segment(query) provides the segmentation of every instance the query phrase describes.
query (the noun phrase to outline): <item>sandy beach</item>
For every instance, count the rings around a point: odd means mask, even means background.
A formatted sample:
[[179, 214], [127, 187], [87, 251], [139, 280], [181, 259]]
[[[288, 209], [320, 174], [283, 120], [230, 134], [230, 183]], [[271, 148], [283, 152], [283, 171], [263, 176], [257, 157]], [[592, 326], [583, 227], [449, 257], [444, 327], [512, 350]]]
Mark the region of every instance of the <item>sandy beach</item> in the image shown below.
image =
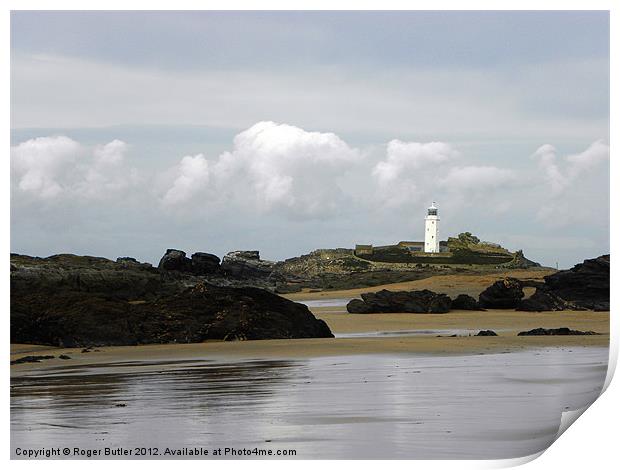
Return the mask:
[[[203, 358], [217, 360], [238, 359], [285, 358], [299, 358], [361, 354], [415, 353], [420, 354], [477, 354], [501, 351], [516, 351], [528, 348], [593, 346], [607, 347], [609, 342], [609, 312], [562, 312], [536, 313], [494, 310], [482, 312], [458, 311], [445, 314], [385, 314], [357, 315], [342, 313], [321, 313], [319, 308], [316, 315], [326, 321], [335, 334], [388, 332], [420, 330], [438, 330], [437, 335], [411, 336], [363, 336], [351, 338], [336, 338], [226, 342], [219, 341], [193, 344], [170, 344], [95, 348], [92, 352], [82, 353], [80, 349], [67, 349], [36, 345], [11, 345], [11, 360], [27, 355], [55, 355], [55, 359], [34, 363], [11, 365], [11, 371], [14, 376], [39, 370], [63, 366], [131, 361]], [[561, 326], [600, 333], [594, 336], [553, 336], [519, 337], [517, 332], [539, 327], [552, 328]], [[475, 330], [496, 329], [498, 336], [494, 337], [469, 336], [464, 332], [455, 338], [440, 332], [443, 330]], [[57, 359], [62, 354], [68, 355], [72, 360]]]

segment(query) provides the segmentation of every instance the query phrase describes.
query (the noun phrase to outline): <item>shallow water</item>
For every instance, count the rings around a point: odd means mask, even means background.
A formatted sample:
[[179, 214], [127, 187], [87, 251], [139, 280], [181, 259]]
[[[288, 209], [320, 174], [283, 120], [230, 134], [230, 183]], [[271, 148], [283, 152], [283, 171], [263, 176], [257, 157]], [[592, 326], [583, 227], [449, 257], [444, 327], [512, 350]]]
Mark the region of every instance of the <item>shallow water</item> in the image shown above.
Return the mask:
[[309, 307], [345, 307], [349, 302], [353, 298], [338, 298], [336, 299], [312, 300], [296, 300], [296, 302], [303, 304]]
[[[355, 332], [353, 333], [334, 333], [334, 338], [353, 338], [376, 337], [414, 336], [475, 336], [481, 329], [417, 329], [415, 330], [404, 330], [382, 331]], [[503, 329], [494, 329], [495, 332], [510, 331]]]
[[14, 458], [16, 448], [78, 447], [93, 449], [109, 447], [158, 447], [161, 453], [167, 447], [197, 446], [211, 451], [220, 447], [296, 450], [296, 458], [510, 458], [531, 454], [546, 448], [556, 435], [562, 411], [580, 408], [594, 401], [600, 392], [606, 374], [607, 348], [551, 348], [503, 354], [456, 356], [415, 355], [370, 355], [224, 363], [211, 361], [131, 362], [83, 367], [63, 366], [35, 376], [14, 378], [11, 383], [11, 444]]

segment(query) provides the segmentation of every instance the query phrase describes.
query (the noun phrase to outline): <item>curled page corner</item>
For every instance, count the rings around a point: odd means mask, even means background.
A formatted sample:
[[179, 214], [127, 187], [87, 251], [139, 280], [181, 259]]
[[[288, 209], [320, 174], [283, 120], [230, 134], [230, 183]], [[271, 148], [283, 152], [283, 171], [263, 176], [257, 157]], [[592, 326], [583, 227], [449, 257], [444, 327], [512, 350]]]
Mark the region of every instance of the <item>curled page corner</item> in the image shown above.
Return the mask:
[[570, 410], [562, 412], [561, 416], [560, 425], [554, 441], [558, 439], [588, 408], [592, 404], [588, 404], [587, 406], [574, 410]]

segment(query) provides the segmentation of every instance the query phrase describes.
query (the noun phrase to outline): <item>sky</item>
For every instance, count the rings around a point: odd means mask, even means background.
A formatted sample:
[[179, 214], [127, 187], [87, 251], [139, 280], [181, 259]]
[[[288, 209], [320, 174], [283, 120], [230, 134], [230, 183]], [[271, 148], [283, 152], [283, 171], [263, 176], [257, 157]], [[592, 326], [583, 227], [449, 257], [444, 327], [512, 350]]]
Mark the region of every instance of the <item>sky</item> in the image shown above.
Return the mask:
[[156, 264], [167, 248], [223, 254], [237, 249], [258, 249], [263, 259], [282, 260], [319, 248], [352, 247], [357, 243], [388, 244], [404, 240], [422, 240], [425, 210], [434, 200], [439, 209], [441, 239], [468, 231], [549, 266], [567, 267], [609, 251], [609, 16], [607, 12], [516, 11], [368, 12], [60, 12], [14, 11], [11, 15], [11, 252], [42, 256], [65, 252], [108, 257], [129, 256]]

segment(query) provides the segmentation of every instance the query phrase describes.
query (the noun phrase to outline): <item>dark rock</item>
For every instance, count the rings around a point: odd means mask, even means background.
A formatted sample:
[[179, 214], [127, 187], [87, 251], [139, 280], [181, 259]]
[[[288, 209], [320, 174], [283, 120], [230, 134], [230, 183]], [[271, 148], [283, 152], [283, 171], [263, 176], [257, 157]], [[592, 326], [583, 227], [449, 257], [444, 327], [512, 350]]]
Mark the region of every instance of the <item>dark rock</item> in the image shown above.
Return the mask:
[[117, 263], [139, 263], [135, 258], [131, 257], [118, 257], [116, 260]]
[[45, 360], [52, 359], [56, 356], [48, 355], [41, 355], [37, 356], [35, 355], [31, 355], [29, 356], [25, 356], [15, 360], [11, 361], [10, 362], [11, 365], [25, 363], [37, 363], [42, 361], [40, 360]]
[[[91, 351], [93, 346], [175, 342], [193, 342], [208, 339], [250, 339], [331, 337], [331, 332], [324, 322], [316, 319], [306, 307], [257, 288], [219, 286], [202, 283], [205, 279], [186, 272], [159, 270], [145, 264], [128, 261], [115, 262], [103, 258], [69, 255], [56, 255], [45, 259], [11, 254], [11, 263], [15, 268], [11, 273], [11, 337], [14, 342], [42, 344], [71, 347], [83, 347], [85, 353]], [[208, 278], [229, 284], [259, 284], [256, 279], [243, 280], [226, 278], [221, 272]], [[209, 263], [215, 267], [215, 257], [199, 254], [193, 257], [205, 272]], [[184, 255], [179, 256], [169, 250], [167, 259], [183, 259]], [[268, 278], [261, 281], [260, 285], [270, 286], [273, 282]], [[258, 254], [245, 257], [256, 262]]]
[[452, 300], [451, 307], [452, 310], [482, 310], [478, 302], [475, 298], [465, 294], [459, 294], [456, 298]]
[[11, 271], [10, 283], [11, 295], [15, 293], [22, 293], [26, 294], [31, 291], [43, 291], [54, 293], [70, 290], [104, 294], [115, 298], [132, 299], [157, 294], [165, 288], [160, 272], [149, 264], [144, 263], [122, 262], [118, 263], [104, 258], [64, 254], [41, 258], [11, 254], [11, 263], [17, 268]]
[[81, 291], [63, 291], [55, 293], [33, 291], [29, 293], [12, 295], [11, 302], [11, 340], [16, 343], [45, 344], [64, 347], [83, 347], [103, 345], [129, 345], [155, 343], [180, 343], [201, 342], [209, 339], [240, 340], [290, 338], [334, 337], [329, 328], [322, 320], [316, 319], [306, 306], [293, 302], [261, 289], [216, 287], [205, 283], [200, 283], [193, 287], [177, 293], [162, 295], [152, 300], [143, 302], [132, 302], [99, 294], [94, 294]]
[[159, 263], [158, 268], [164, 270], [169, 271], [192, 272], [192, 261], [186, 257], [186, 253], [184, 251], [173, 249], [168, 249], [164, 255], [161, 259]]
[[372, 309], [371, 304], [364, 301], [360, 299], [353, 299], [347, 303], [346, 309], [350, 313], [357, 313], [361, 314], [374, 313]]
[[538, 328], [527, 331], [519, 332], [517, 336], [535, 336], [558, 335], [598, 335], [598, 333], [591, 331], [586, 331], [572, 330], [566, 327], [552, 329]]
[[267, 278], [273, 274], [275, 263], [265, 260], [261, 260], [258, 251], [235, 251], [227, 254], [222, 258], [221, 269], [228, 275], [237, 278]]
[[62, 354], [62, 355], [59, 356], [59, 359], [66, 360], [70, 360], [71, 358], [70, 356]]
[[610, 310], [610, 255], [604, 255], [594, 259], [588, 259], [568, 270], [558, 272], [545, 277], [545, 283], [549, 291], [564, 300], [572, 302], [576, 306], [588, 309], [606, 311]]
[[524, 295], [521, 284], [517, 279], [508, 278], [506, 279], [497, 281], [480, 294], [479, 299], [479, 304], [482, 308], [499, 309], [509, 309], [516, 308], [519, 304]]
[[413, 291], [407, 292], [382, 290], [375, 293], [365, 293], [361, 295], [362, 300], [354, 299], [347, 304], [347, 311], [350, 313], [445, 313], [450, 310], [451, 300], [447, 295], [435, 293], [429, 290]]
[[201, 252], [196, 252], [191, 257], [191, 269], [194, 274], [199, 275], [207, 275], [217, 273], [220, 271], [220, 258], [215, 255]]
[[561, 311], [572, 307], [576, 308], [565, 301], [544, 287], [538, 287], [534, 294], [528, 298], [521, 300], [516, 309], [520, 311]]
[[492, 330], [481, 330], [474, 336], [499, 336]]

